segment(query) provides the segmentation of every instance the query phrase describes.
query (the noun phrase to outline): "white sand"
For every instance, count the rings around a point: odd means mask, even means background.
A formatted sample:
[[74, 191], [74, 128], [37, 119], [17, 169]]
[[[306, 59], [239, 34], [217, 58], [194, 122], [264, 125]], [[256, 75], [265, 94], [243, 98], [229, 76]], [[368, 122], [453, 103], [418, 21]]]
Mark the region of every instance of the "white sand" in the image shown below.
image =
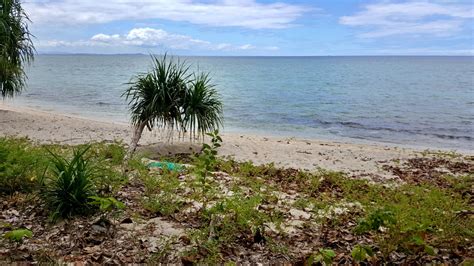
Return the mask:
[[[327, 169], [347, 172], [356, 175], [375, 175], [387, 177], [391, 176], [379, 168], [382, 164], [393, 159], [404, 159], [415, 155], [420, 152], [413, 149], [373, 144], [358, 144], [329, 141], [310, 140], [255, 136], [245, 134], [223, 134], [224, 143], [219, 152], [223, 156], [231, 156], [240, 161], [250, 160], [257, 164], [274, 162], [278, 166], [299, 168], [311, 170], [321, 167]], [[27, 137], [33, 140], [45, 143], [77, 144], [92, 141], [105, 141], [122, 140], [126, 143], [130, 140], [131, 134], [130, 126], [126, 124], [102, 122], [66, 115], [44, 112], [32, 109], [17, 107], [0, 103], [0, 136], [6, 136]], [[172, 143], [168, 143], [166, 138], [161, 138], [159, 134], [146, 132], [140, 142], [142, 149], [146, 149], [164, 154], [169, 153], [180, 153], [198, 149], [200, 145], [176, 140]]]

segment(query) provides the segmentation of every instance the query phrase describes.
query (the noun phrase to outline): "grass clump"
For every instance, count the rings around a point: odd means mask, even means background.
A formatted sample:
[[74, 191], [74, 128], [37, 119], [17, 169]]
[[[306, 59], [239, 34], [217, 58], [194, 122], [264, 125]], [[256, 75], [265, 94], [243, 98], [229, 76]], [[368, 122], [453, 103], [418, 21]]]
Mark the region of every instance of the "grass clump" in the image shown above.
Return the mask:
[[158, 175], [149, 174], [144, 177], [145, 189], [144, 207], [148, 210], [154, 213], [158, 213], [165, 216], [169, 216], [179, 211], [184, 205], [183, 199], [179, 196], [180, 192], [180, 181], [178, 178], [178, 173], [165, 169], [162, 174]]
[[216, 202], [213, 206], [206, 209], [202, 212], [202, 225], [198, 230], [194, 230], [191, 237], [196, 248], [193, 252], [197, 254], [201, 257], [201, 261], [208, 263], [215, 263], [222, 262], [221, 254], [224, 249], [237, 244], [249, 247], [254, 243], [265, 243], [267, 240], [264, 235], [264, 223], [271, 221], [271, 217], [259, 210], [259, 206], [262, 202], [263, 198], [258, 195], [246, 196], [242, 193], [237, 192], [233, 195], [222, 199]]
[[110, 196], [117, 192], [122, 186], [126, 184], [128, 180], [127, 176], [121, 173], [122, 162], [125, 155], [125, 149], [121, 142], [116, 142], [110, 143], [102, 142], [82, 145], [77, 148], [82, 149], [89, 149], [84, 155], [87, 159], [94, 169], [94, 174], [92, 177], [92, 181], [97, 191], [97, 193], [106, 196]]
[[[91, 146], [90, 153], [94, 156], [91, 156], [103, 162], [113, 166], [120, 166], [123, 162], [126, 152], [124, 146], [121, 142], [115, 142], [110, 143], [102, 142], [92, 144]], [[82, 146], [87, 146], [86, 144]]]
[[383, 209], [378, 209], [373, 212], [369, 214], [366, 218], [361, 220], [355, 230], [356, 230], [357, 233], [363, 233], [371, 231], [375, 231], [380, 229], [383, 227], [390, 226], [396, 223], [396, 220], [392, 211]]
[[385, 189], [383, 193], [378, 195], [373, 191], [379, 191], [379, 186], [375, 185], [369, 186], [369, 190], [375, 190], [368, 193], [351, 192], [350, 196], [359, 200], [363, 203], [367, 210], [366, 216], [360, 220], [355, 230], [356, 233], [373, 235], [380, 250], [385, 257], [394, 251], [403, 252], [407, 254], [423, 254], [434, 255], [436, 249], [444, 249], [453, 250], [459, 247], [468, 245], [473, 236], [474, 221], [458, 214], [471, 208], [468, 201], [454, 191], [428, 185], [412, 185], [408, 184], [392, 189]]
[[85, 214], [90, 210], [91, 206], [89, 203], [91, 197], [96, 195], [95, 188], [92, 181], [96, 169], [84, 156], [91, 146], [81, 149], [77, 149], [73, 151], [73, 157], [69, 160], [64, 158], [57, 154], [51, 152], [51, 165], [47, 173], [46, 186], [43, 195], [46, 202], [52, 211], [52, 218], [55, 219], [60, 217], [65, 218], [77, 214]]
[[15, 192], [31, 192], [39, 187], [39, 179], [46, 166], [46, 161], [40, 149], [34, 147], [25, 139], [14, 139], [0, 138], [0, 194], [12, 194]]
[[229, 243], [236, 240], [237, 237], [243, 235], [251, 236], [252, 238], [247, 240], [253, 243], [253, 237], [257, 234], [262, 234], [263, 230], [263, 225], [265, 222], [270, 220], [268, 216], [257, 209], [262, 202], [262, 197], [258, 195], [246, 196], [241, 193], [237, 193], [229, 197], [223, 199], [210, 208], [206, 210], [204, 214], [205, 220], [209, 222], [209, 237], [217, 239], [224, 243]]

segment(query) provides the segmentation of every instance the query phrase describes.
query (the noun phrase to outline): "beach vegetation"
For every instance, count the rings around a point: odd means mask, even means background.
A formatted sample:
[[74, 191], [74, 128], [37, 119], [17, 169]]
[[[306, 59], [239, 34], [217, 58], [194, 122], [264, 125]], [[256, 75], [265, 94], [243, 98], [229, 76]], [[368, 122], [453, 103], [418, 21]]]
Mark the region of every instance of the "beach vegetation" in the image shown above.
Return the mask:
[[124, 204], [113, 197], [90, 196], [89, 199], [91, 200], [88, 204], [98, 206], [100, 211], [105, 212], [111, 212], [115, 210], [120, 210], [125, 208]]
[[375, 255], [371, 247], [366, 245], [355, 245], [351, 252], [351, 255], [355, 262], [359, 262], [358, 263], [366, 260]]
[[[154, 155], [157, 160], [188, 164], [182, 171], [148, 168], [141, 153], [137, 153], [124, 167], [119, 158], [126, 152], [122, 143], [95, 143], [73, 146], [51, 144], [41, 145], [24, 140], [4, 138], [0, 143], [8, 166], [1, 169], [0, 174], [4, 174], [6, 168], [21, 168], [25, 162], [13, 158], [13, 154], [31, 155], [46, 160], [31, 165], [27, 164], [28, 175], [39, 181], [25, 189], [3, 194], [0, 199], [4, 221], [0, 221], [0, 233], [4, 235], [16, 228], [26, 228], [34, 232], [34, 241], [24, 239], [22, 244], [30, 253], [33, 261], [86, 258], [93, 260], [103, 257], [114, 259], [106, 253], [129, 254], [121, 258], [134, 262], [214, 264], [256, 262], [323, 264], [388, 264], [461, 263], [469, 258], [474, 226], [472, 215], [472, 175], [468, 173], [437, 176], [415, 182], [369, 181], [342, 173], [321, 169], [310, 171], [279, 167], [274, 164], [261, 165], [219, 157], [218, 150], [222, 140], [216, 131], [208, 136], [210, 140], [198, 154], [167, 156]], [[7, 246], [13, 261], [21, 260], [21, 250], [15, 250], [17, 243], [1, 237], [0, 244]], [[47, 214], [52, 212], [57, 217], [65, 217], [64, 223], [50, 223]], [[65, 246], [69, 247], [70, 239], [85, 246], [71, 248], [71, 253], [63, 252]], [[170, 227], [182, 228], [175, 235]], [[99, 247], [108, 247], [106, 252]]]
[[145, 190], [145, 195], [143, 202], [145, 208], [153, 213], [160, 214], [164, 216], [169, 216], [174, 214], [180, 210], [185, 205], [185, 201], [180, 195], [181, 190], [180, 187], [180, 183], [177, 173], [165, 169], [160, 175], [146, 174], [142, 177], [144, 182]]
[[188, 132], [190, 136], [203, 136], [205, 132], [209, 132], [218, 128], [222, 125], [222, 104], [208, 73], [195, 73], [190, 71], [190, 65], [183, 61], [169, 57], [165, 53], [164, 57], [152, 56], [153, 65], [149, 72], [136, 75], [129, 84], [131, 86], [122, 94], [128, 102], [131, 115], [131, 122], [134, 127], [133, 134], [128, 153], [128, 157], [134, 152], [145, 128], [149, 130], [160, 128], [177, 131], [181, 134]]
[[28, 16], [22, 7], [21, 0], [1, 0], [0, 3], [0, 93], [2, 98], [11, 97], [21, 92], [25, 87], [26, 75], [24, 69], [34, 58], [35, 49], [32, 40], [32, 36], [29, 30], [28, 24], [30, 21]]
[[333, 261], [336, 256], [336, 253], [331, 249], [325, 249], [321, 248], [316, 252], [309, 257], [307, 261], [306, 260], [307, 265], [313, 265], [317, 263], [320, 263], [326, 265], [331, 265]]
[[216, 85], [212, 83], [209, 73], [193, 73], [193, 75], [188, 86], [183, 103], [183, 122], [182, 126], [189, 134], [190, 140], [199, 137], [203, 138], [206, 133], [219, 128], [222, 123], [222, 103], [215, 87]]
[[47, 162], [44, 157], [41, 149], [30, 144], [28, 140], [24, 139], [16, 139], [0, 138], [0, 194], [12, 194], [15, 192], [30, 192], [38, 188], [39, 182], [39, 178], [46, 168]]
[[[208, 178], [217, 162], [217, 150], [221, 145], [222, 139], [217, 130], [207, 135], [211, 138], [211, 145], [204, 143], [202, 148], [201, 155], [195, 157], [193, 172], [194, 176], [196, 177], [195, 181], [196, 185], [195, 187], [200, 189], [203, 196], [210, 195], [211, 197], [213, 193], [209, 190], [213, 186], [207, 183], [212, 180]], [[204, 204], [205, 204], [204, 209], [207, 204], [207, 199]]]
[[8, 240], [20, 243], [22, 242], [24, 238], [31, 238], [33, 235], [32, 231], [24, 228], [20, 228], [22, 229], [18, 229], [12, 230], [4, 234], [4, 238], [8, 239]]
[[51, 156], [51, 164], [47, 172], [45, 182], [45, 188], [42, 194], [45, 200], [52, 211], [52, 216], [53, 220], [61, 217], [66, 218], [76, 214], [86, 214], [90, 209], [91, 198], [96, 195], [95, 189], [92, 180], [95, 174], [95, 169], [89, 160], [84, 157], [85, 153], [90, 149], [90, 146], [82, 149], [75, 149], [73, 152], [73, 157], [69, 159], [64, 158], [57, 154], [50, 152]]
[[113, 197], [90, 196], [89, 199], [91, 200], [87, 203], [93, 207], [98, 207], [99, 211], [102, 215], [99, 220], [106, 222], [111, 221], [115, 222], [115, 217], [116, 219], [125, 208], [127, 206], [122, 202]]

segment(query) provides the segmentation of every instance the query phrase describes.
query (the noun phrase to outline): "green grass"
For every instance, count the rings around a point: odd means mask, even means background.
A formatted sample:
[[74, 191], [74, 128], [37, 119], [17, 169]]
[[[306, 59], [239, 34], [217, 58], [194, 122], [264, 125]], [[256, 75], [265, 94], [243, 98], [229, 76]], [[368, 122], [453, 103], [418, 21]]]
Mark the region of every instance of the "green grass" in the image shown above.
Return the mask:
[[179, 211], [184, 206], [184, 202], [180, 196], [180, 183], [177, 173], [165, 170], [163, 174], [146, 174], [142, 176], [145, 186], [145, 197], [143, 201], [144, 207], [148, 210], [154, 213], [160, 214], [165, 216], [169, 216]]
[[39, 180], [41, 177], [47, 166], [47, 161], [41, 148], [31, 145], [27, 139], [12, 139], [0, 138], [0, 194], [12, 194], [15, 192], [31, 192], [38, 188]]
[[75, 147], [59, 145], [36, 145], [26, 139], [0, 138], [0, 194], [26, 193], [41, 194], [49, 207], [52, 208], [53, 216], [67, 216], [76, 212], [75, 210], [86, 210], [90, 208], [87, 204], [89, 196], [95, 195], [110, 196], [116, 192], [121, 186], [127, 182], [127, 178], [120, 173], [121, 162], [125, 151], [123, 146], [119, 143], [94, 143]]

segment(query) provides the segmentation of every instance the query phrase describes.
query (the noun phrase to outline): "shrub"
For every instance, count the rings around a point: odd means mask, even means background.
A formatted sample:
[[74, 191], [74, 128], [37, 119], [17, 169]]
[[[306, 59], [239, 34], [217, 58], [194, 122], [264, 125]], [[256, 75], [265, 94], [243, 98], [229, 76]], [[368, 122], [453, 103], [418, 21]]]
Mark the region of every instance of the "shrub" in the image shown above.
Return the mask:
[[91, 210], [89, 205], [90, 197], [95, 195], [94, 187], [91, 180], [95, 173], [95, 168], [90, 164], [89, 160], [84, 158], [84, 154], [89, 150], [90, 146], [86, 147], [87, 148], [74, 150], [72, 159], [68, 160], [50, 151], [51, 157], [51, 165], [49, 169], [44, 191], [43, 195], [47, 203], [52, 210], [52, 218], [55, 219], [59, 217], [65, 218], [75, 214], [83, 214]]

